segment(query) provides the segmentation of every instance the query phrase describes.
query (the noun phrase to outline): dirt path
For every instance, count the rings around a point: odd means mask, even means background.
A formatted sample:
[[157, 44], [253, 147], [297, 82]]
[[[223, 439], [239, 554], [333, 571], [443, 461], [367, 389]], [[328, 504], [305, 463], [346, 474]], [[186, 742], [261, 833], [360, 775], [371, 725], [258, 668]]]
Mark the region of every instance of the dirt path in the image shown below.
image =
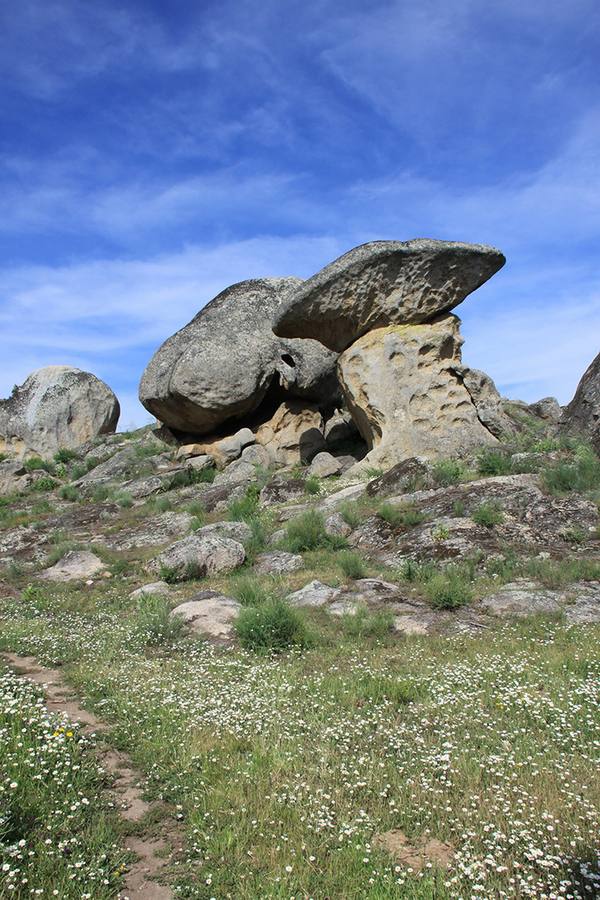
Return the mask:
[[[171, 900], [173, 894], [169, 888], [154, 881], [171, 857], [168, 851], [171, 846], [177, 846], [181, 839], [176, 825], [163, 824], [161, 837], [138, 835], [127, 837], [125, 847], [137, 855], [137, 861], [131, 865], [125, 875], [123, 888], [119, 896], [123, 900], [135, 897], [146, 900]], [[79, 724], [83, 733], [101, 736], [109, 732], [109, 726], [94, 715], [80, 706], [69, 687], [64, 681], [59, 670], [41, 667], [35, 658], [11, 653], [0, 653], [1, 657], [16, 673], [42, 687], [46, 697], [46, 705], [49, 711], [66, 714], [71, 721]], [[99, 744], [97, 754], [100, 764], [114, 779], [113, 793], [117, 802], [118, 811], [122, 818], [130, 822], [139, 822], [151, 811], [161, 809], [160, 805], [147, 803], [143, 798], [140, 786], [143, 775], [134, 768], [126, 755]]]

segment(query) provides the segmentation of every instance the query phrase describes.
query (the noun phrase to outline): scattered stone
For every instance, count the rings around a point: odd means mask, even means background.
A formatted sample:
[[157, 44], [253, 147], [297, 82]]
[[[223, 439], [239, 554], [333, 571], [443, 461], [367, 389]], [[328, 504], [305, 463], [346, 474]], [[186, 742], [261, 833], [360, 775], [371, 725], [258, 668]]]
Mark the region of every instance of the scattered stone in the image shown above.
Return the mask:
[[570, 624], [590, 624], [600, 622], [600, 582], [582, 582], [569, 586], [566, 590], [567, 604], [564, 609], [565, 617]]
[[294, 278], [266, 278], [244, 281], [227, 288], [203, 308], [191, 322], [167, 340], [155, 354], [145, 371], [140, 384], [140, 399], [144, 406], [162, 422], [179, 431], [197, 435], [213, 432], [225, 423], [239, 421], [256, 412], [270, 390], [316, 402], [334, 403], [339, 394], [335, 371], [336, 356], [316, 341], [282, 340], [272, 333], [272, 319], [285, 293], [302, 282]]
[[265, 469], [269, 469], [272, 465], [274, 461], [269, 449], [259, 444], [253, 444], [255, 445], [245, 447], [241, 455], [241, 459], [245, 462], [250, 463], [255, 466], [259, 466]]
[[446, 316], [430, 324], [398, 325], [371, 331], [356, 341], [339, 359], [338, 370], [347, 405], [370, 451], [359, 465], [389, 467], [405, 459], [416, 456], [451, 457], [473, 448], [496, 443], [496, 439], [480, 421], [470, 395], [456, 371], [460, 364], [460, 347], [459, 322], [455, 316]]
[[309, 474], [314, 475], [321, 478], [325, 478], [341, 474], [342, 470], [342, 464], [330, 453], [326, 451], [320, 451], [313, 459], [309, 468]]
[[367, 484], [366, 493], [370, 496], [386, 495], [394, 492], [398, 493], [407, 492], [430, 487], [432, 482], [431, 473], [431, 468], [426, 457], [410, 457], [393, 466], [381, 475], [373, 479]]
[[133, 591], [128, 598], [131, 600], [137, 600], [142, 598], [145, 596], [167, 596], [170, 592], [170, 587], [165, 581], [158, 581], [143, 586]]
[[241, 609], [241, 605], [234, 599], [220, 594], [214, 591], [207, 590], [200, 592], [190, 599], [173, 609], [171, 616], [182, 618], [194, 632], [204, 636], [220, 640], [225, 640], [231, 638], [233, 634], [233, 625]]
[[220, 467], [226, 466], [241, 456], [243, 449], [255, 443], [255, 437], [252, 431], [248, 428], [242, 428], [235, 433], [229, 436], [212, 440], [202, 444], [186, 445], [188, 452], [190, 448], [194, 449], [193, 457], [208, 456]]
[[358, 430], [348, 410], [336, 410], [332, 416], [327, 421], [324, 428], [324, 434], [327, 448], [329, 451], [336, 450], [347, 447], [348, 443], [355, 442], [359, 435]]
[[352, 529], [348, 523], [344, 519], [340, 513], [336, 512], [326, 518], [325, 523], [325, 531], [330, 535], [335, 536], [346, 537], [351, 533]]
[[264, 574], [277, 575], [295, 571], [304, 567], [304, 561], [301, 555], [282, 551], [274, 551], [261, 554], [257, 557], [254, 567], [255, 572], [259, 574]]
[[506, 259], [500, 251], [488, 246], [424, 239], [405, 241], [375, 241], [356, 247], [333, 262], [303, 283], [291, 286], [275, 316], [273, 328], [276, 334], [289, 337], [313, 338], [339, 353], [369, 331], [391, 325], [424, 322], [452, 309], [502, 267]]
[[214, 467], [214, 461], [212, 457], [208, 455], [198, 455], [200, 456], [195, 456], [188, 459], [187, 463], [191, 468], [197, 472], [205, 471]]
[[182, 578], [189, 577], [201, 577], [222, 572], [232, 571], [242, 565], [245, 559], [245, 551], [241, 543], [218, 534], [204, 534], [194, 533], [172, 545], [155, 559], [153, 567], [157, 570], [163, 568], [173, 571]]
[[120, 413], [118, 400], [110, 388], [93, 374], [68, 366], [50, 366], [38, 370], [29, 375], [22, 385], [15, 387], [10, 398], [0, 401], [0, 452], [7, 450], [21, 454], [27, 450], [49, 457], [60, 449], [78, 447], [99, 435], [114, 432]]
[[93, 553], [89, 551], [68, 551], [64, 557], [53, 566], [43, 571], [39, 577], [49, 580], [63, 582], [77, 580], [92, 579], [96, 576], [104, 575], [107, 569], [104, 563]]
[[203, 526], [194, 533], [198, 536], [220, 535], [235, 540], [242, 544], [249, 540], [252, 536], [252, 530], [246, 522], [240, 521], [220, 521]]
[[238, 459], [230, 464], [221, 472], [216, 476], [213, 483], [216, 485], [224, 485], [245, 482], [249, 483], [256, 479], [256, 470], [253, 464], [242, 459]]
[[341, 593], [340, 588], [334, 588], [317, 580], [313, 580], [299, 590], [288, 595], [286, 599], [292, 606], [299, 607], [319, 607], [327, 605], [336, 599]]
[[302, 497], [306, 496], [304, 479], [292, 478], [287, 478], [283, 475], [276, 475], [262, 488], [259, 499], [260, 505], [264, 507], [287, 502]]

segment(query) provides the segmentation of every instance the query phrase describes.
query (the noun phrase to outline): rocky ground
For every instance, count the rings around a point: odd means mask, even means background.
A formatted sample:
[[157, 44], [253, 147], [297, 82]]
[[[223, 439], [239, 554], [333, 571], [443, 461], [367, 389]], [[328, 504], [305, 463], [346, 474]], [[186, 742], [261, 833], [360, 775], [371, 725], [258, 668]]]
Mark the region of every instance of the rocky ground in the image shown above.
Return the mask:
[[[3, 648], [57, 667], [95, 715], [110, 722], [113, 746], [130, 754], [143, 776], [147, 798], [163, 804], [185, 835], [157, 873], [175, 897], [593, 897], [597, 887], [594, 830], [599, 826], [600, 798], [590, 770], [600, 737], [598, 697], [600, 598], [600, 460], [590, 448], [529, 409], [511, 410], [519, 426], [508, 440], [458, 459], [409, 459], [386, 471], [349, 469], [343, 454], [318, 453], [309, 466], [273, 466], [250, 432], [215, 446], [176, 447], [154, 430], [101, 437], [77, 450], [59, 451], [54, 460], [0, 461], [0, 607]], [[81, 851], [82, 864], [70, 888], [68, 871], [61, 875], [62, 896], [125, 896], [121, 870], [104, 877], [102, 854], [127, 872], [128, 858], [115, 850], [128, 833], [117, 823], [106, 827], [106, 849], [96, 834]], [[31, 867], [8, 827], [1, 889], [25, 897], [50, 863]], [[136, 826], [142, 845], [148, 832], [168, 844], [169, 828], [150, 814]], [[5, 764], [6, 790], [17, 778]], [[91, 738], [82, 733], [82, 754]]]

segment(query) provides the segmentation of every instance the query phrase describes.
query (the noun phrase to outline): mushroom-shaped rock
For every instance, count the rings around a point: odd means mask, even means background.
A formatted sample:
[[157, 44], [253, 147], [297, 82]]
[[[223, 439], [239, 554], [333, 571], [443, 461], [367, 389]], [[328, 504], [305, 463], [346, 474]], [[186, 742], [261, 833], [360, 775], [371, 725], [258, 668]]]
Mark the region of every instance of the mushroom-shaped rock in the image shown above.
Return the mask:
[[390, 467], [405, 459], [421, 455], [434, 457], [451, 456], [470, 448], [497, 443], [496, 439], [479, 419], [476, 408], [457, 370], [461, 363], [460, 350], [462, 341], [457, 317], [450, 315], [429, 324], [398, 325], [374, 330], [363, 336], [341, 355], [339, 362], [340, 378], [348, 407], [370, 451], [360, 465]]
[[387, 325], [425, 322], [456, 306], [502, 267], [506, 259], [498, 249], [483, 245], [425, 239], [405, 241], [377, 241], [358, 246], [331, 263], [306, 281], [289, 290], [275, 317], [274, 332], [282, 337], [314, 338], [333, 350], [341, 352], [367, 332]]
[[61, 448], [75, 448], [100, 435], [114, 433], [121, 410], [115, 394], [105, 383], [92, 374], [69, 366], [50, 366], [32, 372], [22, 385], [15, 387], [10, 398], [0, 401], [0, 450], [7, 449], [15, 452], [32, 451], [43, 456], [51, 455]]
[[273, 319], [285, 294], [302, 283], [297, 278], [265, 278], [240, 282], [226, 289], [203, 308], [190, 323], [168, 339], [157, 351], [144, 372], [140, 385], [140, 399], [143, 405], [162, 422], [179, 431], [197, 434], [210, 433], [227, 422], [249, 416], [258, 408], [270, 389], [277, 392], [281, 400], [287, 394], [327, 405], [334, 402], [339, 393], [335, 371], [336, 355], [314, 340], [283, 340], [275, 336], [272, 330]]

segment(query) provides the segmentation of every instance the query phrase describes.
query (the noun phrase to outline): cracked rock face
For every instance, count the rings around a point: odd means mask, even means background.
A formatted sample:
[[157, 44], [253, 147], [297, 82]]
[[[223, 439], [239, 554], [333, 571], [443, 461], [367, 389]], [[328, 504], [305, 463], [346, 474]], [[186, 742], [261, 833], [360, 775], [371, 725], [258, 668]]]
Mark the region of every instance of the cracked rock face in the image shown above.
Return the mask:
[[376, 329], [363, 336], [341, 355], [338, 364], [339, 377], [348, 407], [369, 449], [364, 464], [388, 468], [402, 460], [417, 456], [451, 456], [470, 448], [497, 443], [496, 439], [479, 419], [475, 405], [457, 370], [461, 365], [460, 350], [462, 342], [459, 332], [459, 320], [452, 314], [428, 324], [397, 325]]
[[0, 401], [0, 449], [20, 453], [26, 451], [32, 451], [43, 456], [51, 455], [61, 448], [75, 448], [100, 435], [114, 433], [120, 413], [118, 400], [110, 388], [93, 374], [68, 366], [50, 366], [38, 370], [29, 375], [23, 384], [15, 388], [10, 398]]
[[578, 386], [574, 397], [564, 411], [561, 424], [568, 429], [575, 430], [587, 436], [591, 441], [597, 452], [600, 452], [600, 354], [597, 355], [584, 374]]
[[314, 338], [333, 350], [341, 352], [367, 332], [389, 325], [425, 322], [455, 307], [503, 266], [506, 257], [498, 250], [489, 246], [425, 239], [405, 241], [377, 241], [358, 246], [331, 263], [306, 281], [291, 288], [274, 318], [274, 332], [283, 337]]
[[302, 283], [297, 278], [265, 278], [244, 281], [227, 288], [202, 309], [191, 322], [166, 341], [155, 354], [144, 373], [140, 385], [140, 399], [143, 405], [163, 423], [180, 431], [199, 434], [210, 433], [225, 423], [249, 416], [258, 408], [270, 389], [278, 388], [281, 401], [286, 395], [331, 405], [339, 394], [335, 372], [336, 354], [312, 340], [283, 340], [272, 333], [272, 322], [284, 295]]

